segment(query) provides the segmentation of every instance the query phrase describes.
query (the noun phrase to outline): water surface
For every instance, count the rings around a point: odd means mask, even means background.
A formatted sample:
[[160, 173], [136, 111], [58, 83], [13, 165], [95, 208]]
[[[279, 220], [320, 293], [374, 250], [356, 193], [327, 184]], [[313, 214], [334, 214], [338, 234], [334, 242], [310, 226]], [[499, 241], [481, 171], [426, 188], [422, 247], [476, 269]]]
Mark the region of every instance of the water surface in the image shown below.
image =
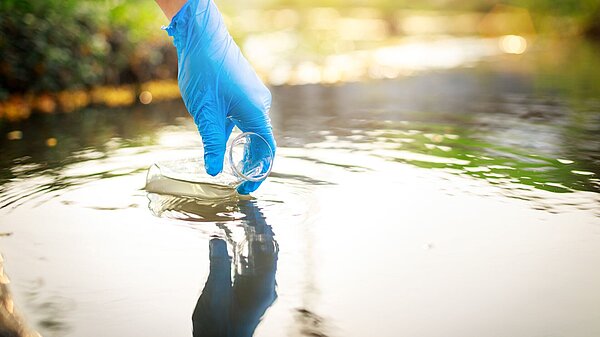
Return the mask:
[[4, 271], [11, 281], [2, 297], [13, 299], [15, 309], [28, 325], [45, 336], [192, 336], [192, 330], [215, 331], [225, 328], [238, 335], [275, 336], [483, 336], [590, 336], [600, 334], [600, 187], [600, 96], [596, 84], [600, 78], [600, 52], [594, 45], [573, 42], [559, 47], [547, 44], [523, 56], [496, 55], [465, 67], [421, 72], [413, 76], [327, 86], [313, 85], [272, 87], [274, 102], [272, 117], [280, 148], [271, 177], [251, 198], [218, 202], [144, 192], [146, 170], [153, 162], [187, 155], [201, 145], [195, 129], [182, 104], [175, 102], [117, 110], [93, 109], [66, 115], [38, 115], [18, 124], [1, 124], [2, 135], [20, 130], [22, 140], [0, 140], [0, 251], [4, 257]]

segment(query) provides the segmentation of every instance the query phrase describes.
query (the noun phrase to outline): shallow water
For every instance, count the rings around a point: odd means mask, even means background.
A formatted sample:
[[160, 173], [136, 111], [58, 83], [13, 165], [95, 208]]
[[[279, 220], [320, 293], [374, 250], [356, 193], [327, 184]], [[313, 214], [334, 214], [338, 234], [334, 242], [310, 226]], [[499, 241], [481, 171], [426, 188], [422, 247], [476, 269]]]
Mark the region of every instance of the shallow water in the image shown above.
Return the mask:
[[[496, 56], [467, 67], [421, 73], [412, 77], [330, 86], [315, 85], [274, 87], [273, 121], [280, 149], [271, 176], [251, 198], [221, 202], [148, 193], [143, 190], [147, 169], [154, 161], [180, 158], [199, 146], [199, 138], [182, 105], [176, 102], [118, 110], [91, 109], [75, 114], [34, 117], [20, 124], [2, 124], [2, 132], [22, 131], [22, 140], [1, 140], [0, 177], [0, 250], [10, 283], [2, 298], [12, 298], [21, 317], [44, 336], [190, 336], [192, 329], [217, 329], [227, 326], [239, 335], [274, 336], [483, 336], [591, 336], [600, 334], [600, 231], [600, 150], [599, 49], [588, 44], [565, 45], [544, 47], [520, 57]], [[46, 139], [55, 137], [58, 145], [48, 148]]]

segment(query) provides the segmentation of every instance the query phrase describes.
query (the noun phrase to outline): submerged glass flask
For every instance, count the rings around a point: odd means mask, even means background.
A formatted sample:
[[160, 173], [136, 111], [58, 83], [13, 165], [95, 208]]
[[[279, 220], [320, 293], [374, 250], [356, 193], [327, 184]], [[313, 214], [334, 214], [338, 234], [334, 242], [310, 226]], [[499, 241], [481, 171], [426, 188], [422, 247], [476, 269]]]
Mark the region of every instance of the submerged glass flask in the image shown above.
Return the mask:
[[236, 195], [236, 187], [247, 181], [257, 182], [266, 179], [271, 170], [274, 156], [273, 151], [266, 140], [256, 133], [246, 132], [237, 136], [228, 144], [225, 155], [222, 172], [215, 176], [209, 175], [206, 171], [202, 155], [173, 160], [157, 162], [150, 167], [146, 180], [146, 191], [153, 193], [168, 194], [182, 196], [198, 197], [212, 199], [226, 198]]

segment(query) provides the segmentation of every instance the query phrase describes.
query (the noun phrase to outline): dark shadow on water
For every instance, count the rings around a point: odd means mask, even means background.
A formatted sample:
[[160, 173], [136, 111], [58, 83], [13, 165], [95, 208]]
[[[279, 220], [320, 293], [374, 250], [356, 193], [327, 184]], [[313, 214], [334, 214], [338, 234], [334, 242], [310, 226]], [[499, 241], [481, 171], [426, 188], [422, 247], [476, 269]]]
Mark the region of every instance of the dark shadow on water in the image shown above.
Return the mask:
[[[274, 302], [277, 297], [275, 280], [279, 248], [271, 227], [267, 224], [266, 219], [254, 200], [241, 200], [237, 198], [222, 200], [204, 200], [197, 198], [148, 193], [149, 209], [155, 216], [179, 220], [196, 225], [203, 223], [213, 223], [219, 228], [219, 233], [212, 233], [213, 238], [209, 242], [209, 251], [210, 273], [192, 315], [194, 337], [219, 336], [233, 337], [252, 336], [266, 311]], [[243, 239], [234, 238], [232, 227], [243, 229]]]
[[233, 280], [231, 274], [232, 260], [228, 253], [226, 240], [214, 238], [209, 242], [210, 252], [210, 273], [192, 316], [194, 337], [207, 336], [252, 336], [266, 310], [273, 304], [277, 296], [275, 278], [277, 266], [278, 246], [271, 228], [266, 222], [265, 218], [258, 207], [252, 201], [240, 201], [239, 206], [239, 211], [244, 214], [243, 223], [245, 235], [245, 241], [237, 245], [233, 263], [234, 271]]

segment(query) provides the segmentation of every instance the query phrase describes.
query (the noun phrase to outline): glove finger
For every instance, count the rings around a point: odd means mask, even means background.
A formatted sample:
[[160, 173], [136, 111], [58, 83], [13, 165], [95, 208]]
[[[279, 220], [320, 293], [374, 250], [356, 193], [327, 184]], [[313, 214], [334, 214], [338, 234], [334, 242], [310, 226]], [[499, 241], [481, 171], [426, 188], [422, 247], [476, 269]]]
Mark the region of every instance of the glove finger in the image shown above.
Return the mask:
[[[276, 151], [276, 142], [274, 138], [271, 125], [268, 116], [264, 115], [258, 118], [250, 119], [239, 120], [235, 120], [235, 123], [242, 132], [252, 132], [257, 134], [264, 138], [268, 145], [272, 153], [273, 159]], [[262, 146], [257, 147], [253, 148], [253, 154], [259, 156], [262, 154], [256, 152], [263, 152], [262, 155], [266, 155], [269, 149]]]
[[[244, 172], [252, 172], [257, 164], [263, 162], [262, 173], [267, 172], [272, 164], [272, 160], [275, 158], [276, 145], [268, 118], [264, 118], [261, 122], [253, 121], [248, 122], [248, 120], [238, 124], [238, 127], [244, 132], [253, 132], [258, 134], [265, 139], [266, 143], [257, 142], [252, 145], [249, 151], [244, 154]], [[243, 194], [248, 194], [255, 191], [261, 185], [262, 181], [255, 182], [247, 181], [238, 187], [238, 193]], [[271, 160], [270, 165], [266, 165], [267, 159]]]
[[248, 64], [248, 72], [251, 72], [253, 76], [248, 75], [247, 78], [255, 78], [254, 82], [250, 81], [252, 85], [248, 84], [246, 90], [248, 94], [244, 96], [231, 107], [230, 115], [238, 127], [243, 132], [253, 132], [258, 134], [266, 140], [274, 154], [276, 149], [276, 146], [268, 113], [270, 109], [272, 100], [272, 96], [270, 92], [258, 78]]
[[261, 185], [262, 181], [256, 182], [247, 181], [243, 183], [238, 187], [237, 191], [239, 194], [246, 195], [250, 193], [255, 191]]
[[[270, 170], [273, 164], [275, 149], [275, 142], [271, 131], [264, 132], [264, 129], [260, 134], [265, 141], [261, 141], [258, 137], [253, 140], [248, 148], [244, 151], [243, 166], [242, 171], [245, 174], [250, 173], [255, 177], [258, 173], [265, 174]], [[248, 194], [256, 190], [261, 185], [262, 181], [256, 182], [247, 181], [238, 187], [238, 192], [241, 194]]]
[[226, 122], [224, 117], [215, 104], [206, 103], [203, 107], [201, 112], [194, 115], [198, 117], [196, 123], [204, 145], [204, 158], [206, 171], [209, 175], [214, 176], [221, 172], [223, 168], [223, 163], [226, 146], [227, 137]]

